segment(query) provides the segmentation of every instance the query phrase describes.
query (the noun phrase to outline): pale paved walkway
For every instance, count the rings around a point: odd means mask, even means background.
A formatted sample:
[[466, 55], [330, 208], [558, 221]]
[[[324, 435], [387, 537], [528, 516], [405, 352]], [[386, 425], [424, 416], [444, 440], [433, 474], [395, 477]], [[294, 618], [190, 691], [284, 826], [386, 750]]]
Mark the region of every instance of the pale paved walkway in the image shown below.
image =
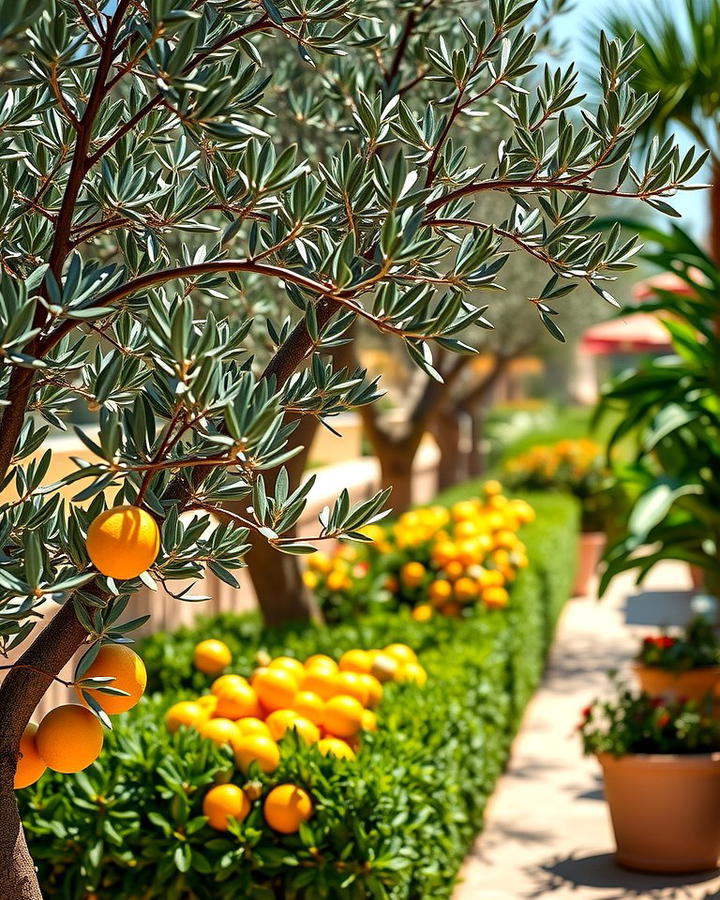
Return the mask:
[[658, 568], [641, 593], [626, 579], [617, 579], [611, 595], [601, 602], [579, 598], [569, 602], [561, 621], [547, 676], [529, 707], [508, 768], [488, 808], [485, 830], [465, 863], [454, 900], [525, 900], [529, 898], [604, 900], [645, 897], [655, 900], [720, 900], [720, 873], [696, 876], [651, 876], [631, 873], [615, 866], [612, 859], [613, 842], [596, 762], [582, 757], [579, 738], [574, 732], [581, 710], [595, 694], [607, 690], [606, 669], [627, 666], [640, 636], [650, 624], [681, 624], [687, 616], [689, 579], [681, 565], [668, 564]]

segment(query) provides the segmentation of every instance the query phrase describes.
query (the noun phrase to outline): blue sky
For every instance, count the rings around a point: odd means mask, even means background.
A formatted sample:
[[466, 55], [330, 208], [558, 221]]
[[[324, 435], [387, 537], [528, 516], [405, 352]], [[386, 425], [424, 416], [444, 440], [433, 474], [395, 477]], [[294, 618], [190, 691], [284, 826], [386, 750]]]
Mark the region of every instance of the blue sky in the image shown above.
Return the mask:
[[[655, 5], [658, 0], [576, 0], [575, 10], [558, 17], [554, 26], [558, 39], [568, 42], [568, 56], [575, 60], [582, 72], [588, 72], [592, 64], [592, 60], [586, 50], [589, 22], [597, 27], [598, 33], [604, 19], [604, 13], [610, 9], [619, 13], [627, 12], [629, 15], [641, 5], [648, 4]], [[706, 232], [707, 224], [707, 203], [705, 191], [682, 192], [670, 201], [683, 215], [683, 219], [679, 223], [697, 238], [702, 238]], [[670, 0], [670, 8], [678, 9], [678, 14], [682, 15], [683, 4], [677, 0]], [[683, 150], [691, 145], [686, 135], [677, 134]], [[698, 182], [706, 181], [706, 177], [698, 177]]]

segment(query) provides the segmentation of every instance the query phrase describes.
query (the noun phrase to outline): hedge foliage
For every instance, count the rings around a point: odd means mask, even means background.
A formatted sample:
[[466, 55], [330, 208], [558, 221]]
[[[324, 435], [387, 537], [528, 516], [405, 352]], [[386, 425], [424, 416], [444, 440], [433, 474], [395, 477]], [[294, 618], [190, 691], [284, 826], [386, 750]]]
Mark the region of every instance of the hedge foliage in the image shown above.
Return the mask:
[[[407, 612], [380, 614], [332, 627], [263, 629], [255, 617], [223, 614], [172, 634], [154, 634], [141, 648], [156, 695], [118, 719], [99, 761], [83, 773], [69, 777], [47, 773], [35, 787], [18, 793], [21, 810], [45, 894], [63, 898], [198, 900], [239, 898], [315, 900], [319, 898], [449, 898], [462, 859], [481, 824], [485, 805], [504, 763], [523, 709], [539, 679], [556, 619], [570, 591], [574, 571], [578, 510], [570, 497], [531, 497], [538, 519], [523, 532], [531, 562], [514, 583], [509, 609], [457, 620], [438, 616], [428, 623], [415, 623]], [[208, 635], [223, 638], [234, 652], [233, 670], [249, 672], [259, 649], [304, 657], [320, 651], [335, 656], [352, 647], [374, 647], [401, 640], [416, 649], [429, 675], [427, 686], [388, 684], [380, 710], [378, 731], [366, 735], [356, 761], [338, 761], [296, 743], [296, 752], [284, 754], [279, 771], [260, 778], [264, 786], [289, 781], [305, 785], [313, 797], [316, 813], [298, 835], [283, 838], [263, 824], [259, 803], [234, 833], [218, 834], [209, 828], [201, 814], [202, 797], [215, 780], [247, 781], [232, 768], [230, 753], [185, 730], [169, 736], [162, 722], [163, 711], [181, 696], [207, 688], [208, 680], [191, 669], [192, 648]]]

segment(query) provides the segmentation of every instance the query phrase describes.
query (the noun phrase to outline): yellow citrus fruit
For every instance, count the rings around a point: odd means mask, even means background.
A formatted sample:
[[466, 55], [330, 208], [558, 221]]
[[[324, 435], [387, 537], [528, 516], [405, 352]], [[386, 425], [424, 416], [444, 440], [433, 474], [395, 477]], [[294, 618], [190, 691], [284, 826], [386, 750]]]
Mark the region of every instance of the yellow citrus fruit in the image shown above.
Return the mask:
[[234, 683], [229, 685], [218, 695], [215, 715], [235, 720], [247, 717], [262, 718], [262, 712], [255, 689], [246, 683]]
[[377, 678], [381, 682], [389, 681], [394, 678], [398, 668], [398, 662], [391, 656], [386, 653], [380, 652], [374, 656], [371, 670], [371, 674]]
[[398, 674], [398, 681], [415, 683], [419, 685], [424, 685], [427, 680], [427, 674], [423, 667], [417, 663], [410, 662], [402, 666]]
[[213, 787], [205, 796], [203, 803], [203, 813], [208, 819], [208, 824], [216, 830], [227, 831], [229, 827], [229, 820], [234, 819], [241, 823], [250, 812], [251, 806], [249, 799], [242, 789], [236, 785], [229, 783]]
[[509, 599], [508, 591], [504, 587], [495, 586], [484, 589], [482, 596], [483, 601], [486, 606], [491, 609], [501, 609], [507, 606]]
[[450, 599], [452, 592], [452, 586], [450, 582], [444, 579], [434, 581], [430, 584], [428, 592], [430, 600], [436, 605], [440, 605]]
[[206, 720], [207, 714], [200, 704], [194, 701], [179, 701], [170, 707], [165, 715], [165, 723], [169, 731], [173, 733], [177, 731], [179, 727], [195, 727], [197, 724]]
[[326, 737], [317, 742], [317, 748], [323, 756], [331, 756], [341, 759], [347, 759], [351, 760], [355, 759], [355, 754], [348, 744], [339, 738], [331, 737]]
[[147, 673], [142, 659], [129, 646], [118, 644], [105, 644], [100, 649], [95, 659], [81, 678], [112, 677], [113, 681], [107, 683], [107, 687], [119, 689], [126, 692], [127, 696], [106, 694], [97, 689], [75, 689], [83, 703], [82, 693], [87, 693], [98, 703], [107, 714], [114, 715], [124, 712], [135, 706], [143, 694], [147, 683]]
[[271, 737], [270, 730], [264, 721], [255, 717], [245, 717], [237, 720], [235, 723], [238, 730], [241, 735], [255, 734], [259, 734], [266, 737]]
[[253, 762], [257, 762], [262, 772], [269, 775], [276, 770], [280, 763], [280, 752], [276, 742], [271, 737], [260, 734], [241, 734], [232, 744], [237, 764], [245, 774]]
[[302, 662], [294, 658], [286, 656], [282, 656], [274, 659], [269, 663], [268, 669], [283, 669], [291, 674], [297, 681], [301, 680], [305, 672], [305, 668]]
[[456, 581], [454, 585], [454, 594], [459, 603], [465, 603], [473, 600], [477, 597], [478, 591], [476, 582], [471, 578], [464, 576]]
[[35, 745], [40, 756], [49, 768], [62, 773], [71, 773], [80, 771], [86, 768], [96, 760], [101, 751], [103, 743], [103, 728], [99, 720], [84, 706], [73, 704], [68, 704], [56, 708], [47, 713], [38, 726], [35, 736]]
[[303, 691], [297, 693], [294, 699], [292, 708], [297, 713], [317, 725], [321, 725], [324, 711], [325, 703], [319, 695], [311, 691]]
[[414, 608], [411, 614], [413, 619], [418, 622], [423, 623], [429, 621], [433, 615], [433, 607], [429, 604], [420, 604]]
[[232, 686], [243, 685], [248, 685], [247, 681], [244, 677], [237, 674], [229, 673], [228, 674], [222, 675], [212, 683], [211, 690], [212, 694], [218, 696], [226, 689]]
[[351, 696], [358, 700], [363, 706], [367, 706], [369, 701], [369, 693], [368, 686], [361, 677], [362, 673], [352, 672], [340, 672], [335, 679], [336, 694]]
[[216, 696], [212, 694], [207, 695], [203, 695], [197, 698], [196, 702], [201, 708], [206, 717], [214, 716], [218, 700]]
[[420, 562], [412, 561], [403, 565], [400, 572], [400, 577], [403, 584], [409, 588], [417, 587], [421, 584], [425, 576], [425, 568]]
[[330, 699], [326, 704], [323, 722], [323, 726], [331, 735], [339, 737], [352, 737], [359, 731], [362, 726], [363, 705], [355, 698], [350, 696], [339, 695]]
[[232, 663], [232, 655], [230, 650], [224, 642], [214, 639], [209, 639], [199, 643], [194, 650], [193, 657], [193, 661], [195, 668], [207, 675], [216, 675]]
[[298, 681], [291, 673], [284, 669], [269, 669], [259, 674], [253, 681], [253, 685], [262, 706], [269, 711], [273, 711], [291, 707], [295, 696], [298, 691]]
[[138, 507], [129, 505], [110, 508], [99, 515], [93, 520], [88, 529], [86, 544], [88, 554], [93, 564], [102, 574], [120, 580], [135, 578], [145, 571], [155, 562], [160, 548], [160, 535], [158, 527], [151, 515]]
[[219, 746], [229, 743], [240, 737], [240, 731], [237, 726], [236, 723], [226, 718], [211, 718], [199, 727], [199, 731], [202, 736], [211, 740]]
[[311, 692], [317, 695], [325, 702], [336, 693], [335, 680], [337, 676], [337, 671], [322, 665], [318, 665], [307, 670], [300, 684], [302, 693]]
[[359, 676], [361, 682], [367, 690], [368, 696], [367, 702], [365, 705], [371, 708], [378, 706], [383, 696], [383, 685], [376, 677], [370, 674], [361, 673]]
[[485, 492], [487, 496], [496, 496], [502, 493], [502, 485], [496, 480], [488, 480], [483, 487]]
[[317, 666], [326, 667], [336, 672], [338, 669], [338, 665], [332, 658], [324, 654], [314, 654], [305, 661], [305, 669], [311, 669]]
[[281, 709], [273, 712], [266, 718], [266, 724], [274, 740], [279, 741], [288, 730], [296, 730], [309, 746], [319, 740], [320, 734], [318, 727], [312, 722], [291, 709]]
[[385, 647], [383, 652], [397, 661], [399, 665], [417, 661], [417, 657], [412, 648], [405, 644], [399, 643], [394, 643]]
[[339, 662], [339, 670], [358, 673], [369, 673], [371, 666], [371, 660], [367, 651], [360, 649], [352, 649], [341, 655]]
[[445, 565], [444, 569], [445, 573], [450, 581], [454, 581], [463, 575], [465, 568], [463, 564], [458, 560], [453, 560]]
[[48, 767], [36, 748], [35, 737], [39, 726], [33, 722], [29, 722], [25, 729], [20, 742], [19, 753], [20, 753], [14, 777], [14, 789], [20, 789], [29, 786], [38, 781]]
[[263, 811], [266, 822], [274, 830], [284, 834], [292, 834], [298, 831], [301, 823], [307, 821], [313, 813], [313, 807], [311, 799], [307, 792], [297, 786], [289, 784], [283, 784], [272, 789], [267, 796], [264, 803]]
[[377, 717], [375, 713], [368, 709], [363, 710], [361, 724], [362, 730], [369, 731], [373, 731], [377, 730]]

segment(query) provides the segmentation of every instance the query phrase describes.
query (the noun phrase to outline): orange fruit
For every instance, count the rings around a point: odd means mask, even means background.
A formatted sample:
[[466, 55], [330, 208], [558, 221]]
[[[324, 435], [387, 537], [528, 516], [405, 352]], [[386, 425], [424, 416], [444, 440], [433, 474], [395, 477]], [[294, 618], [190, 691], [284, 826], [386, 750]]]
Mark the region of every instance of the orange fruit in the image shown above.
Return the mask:
[[371, 660], [367, 651], [360, 649], [352, 649], [341, 655], [339, 662], [339, 670], [358, 673], [369, 673], [371, 666]]
[[415, 561], [411, 561], [403, 565], [400, 572], [400, 579], [405, 586], [412, 588], [417, 587], [423, 582], [426, 571], [424, 566], [420, 563]]
[[469, 602], [477, 598], [478, 588], [476, 582], [471, 578], [464, 576], [456, 581], [454, 585], [454, 593], [457, 600], [461, 603]]
[[430, 599], [435, 605], [440, 605], [449, 599], [452, 594], [452, 586], [450, 582], [446, 580], [435, 580], [429, 585], [428, 594]]
[[193, 657], [193, 661], [195, 668], [207, 675], [216, 675], [232, 663], [232, 655], [230, 650], [224, 642], [214, 639], [209, 639], [199, 643], [194, 650]]
[[299, 687], [297, 679], [289, 672], [284, 669], [269, 669], [259, 674], [253, 681], [254, 688], [261, 703], [265, 709], [272, 711], [291, 707]]
[[413, 649], [406, 644], [398, 643], [394, 643], [385, 647], [383, 652], [397, 661], [399, 665], [417, 661], [417, 657]]
[[180, 726], [191, 728], [206, 720], [207, 714], [200, 704], [194, 701], [179, 701], [169, 708], [165, 715], [165, 723], [168, 729], [172, 733], [176, 732]]
[[219, 696], [223, 691], [232, 686], [244, 685], [248, 685], [248, 681], [242, 676], [231, 673], [222, 675], [213, 682], [211, 688], [212, 694]]
[[389, 681], [394, 678], [398, 668], [398, 663], [394, 658], [386, 653], [380, 652], [374, 656], [371, 670], [371, 674], [377, 678], [381, 682]]
[[415, 683], [419, 685], [424, 685], [427, 680], [427, 674], [423, 667], [417, 663], [410, 662], [404, 665], [400, 670], [398, 674], [398, 681]]
[[114, 681], [108, 682], [106, 686], [124, 691], [127, 696], [107, 694], [98, 689], [76, 689], [79, 698], [84, 704], [83, 693], [89, 694], [102, 708], [109, 715], [115, 715], [126, 711], [135, 706], [143, 694], [147, 683], [147, 674], [142, 658], [126, 645], [110, 643], [102, 646], [95, 659], [83, 675], [82, 679], [98, 677], [112, 677]]
[[86, 541], [86, 548], [92, 564], [104, 575], [120, 580], [134, 579], [153, 565], [160, 550], [160, 535], [158, 526], [150, 514], [136, 506], [125, 505], [109, 509], [98, 515], [91, 523], [88, 529]]
[[269, 775], [276, 770], [280, 763], [280, 752], [276, 742], [269, 736], [253, 733], [243, 734], [232, 743], [237, 765], [246, 775], [251, 764], [257, 762], [262, 772]]
[[274, 740], [279, 741], [289, 729], [297, 731], [309, 746], [318, 741], [320, 736], [318, 727], [312, 722], [291, 709], [281, 709], [273, 712], [267, 717], [266, 724]]
[[361, 723], [362, 730], [369, 731], [373, 731], [377, 730], [377, 717], [375, 713], [370, 710], [366, 709], [363, 711]]
[[305, 668], [310, 669], [318, 666], [327, 667], [336, 672], [338, 669], [337, 663], [330, 657], [324, 654], [314, 654], [305, 661]]
[[38, 753], [48, 767], [58, 772], [69, 773], [81, 771], [93, 763], [100, 754], [103, 743], [103, 728], [99, 720], [84, 705], [68, 704], [56, 708], [47, 713], [40, 723], [35, 734], [35, 744]]
[[331, 737], [325, 737], [318, 741], [316, 746], [323, 756], [331, 756], [341, 759], [347, 759], [351, 760], [355, 759], [355, 754], [348, 744], [339, 738]]
[[306, 671], [304, 676], [300, 685], [301, 692], [311, 692], [318, 695], [324, 702], [336, 694], [335, 682], [337, 671], [327, 667], [318, 665]]
[[433, 615], [433, 607], [429, 604], [420, 604], [413, 609], [411, 614], [413, 619], [418, 622], [423, 623], [429, 621]]
[[363, 706], [355, 697], [339, 695], [330, 699], [326, 704], [323, 722], [323, 726], [331, 735], [339, 737], [352, 737], [361, 729], [362, 725]]
[[216, 830], [227, 831], [229, 827], [229, 820], [234, 819], [241, 823], [250, 812], [251, 805], [247, 796], [241, 788], [231, 783], [214, 786], [205, 796], [203, 802], [203, 813], [208, 819], [208, 824]]
[[235, 723], [229, 719], [225, 718], [212, 718], [204, 723], [199, 727], [199, 731], [202, 736], [211, 740], [219, 746], [229, 743], [240, 737], [240, 731]]
[[463, 575], [465, 568], [463, 564], [458, 560], [454, 560], [446, 564], [444, 568], [445, 573], [450, 581], [454, 581]]
[[286, 656], [282, 656], [274, 659], [270, 662], [268, 668], [273, 669], [283, 669], [287, 671], [298, 681], [302, 679], [305, 669], [303, 663], [294, 658]]
[[38, 752], [35, 741], [38, 725], [33, 722], [29, 722], [24, 731], [20, 743], [18, 760], [14, 778], [14, 789], [20, 789], [36, 783], [46, 770], [47, 765]]
[[231, 684], [220, 693], [217, 699], [218, 700], [215, 710], [215, 715], [233, 720], [245, 717], [251, 717], [262, 718], [262, 713], [256, 692], [248, 683], [243, 684]]
[[335, 678], [335, 685], [336, 689], [335, 693], [355, 697], [363, 706], [367, 706], [369, 701], [369, 692], [368, 687], [361, 677], [361, 673], [345, 671], [347, 672], [340, 672]]
[[368, 699], [365, 705], [371, 708], [377, 707], [382, 699], [384, 689], [382, 683], [374, 676], [370, 674], [360, 674], [359, 677], [361, 682], [365, 687], [368, 693]]
[[300, 715], [317, 725], [321, 725], [324, 711], [325, 704], [322, 698], [317, 694], [311, 691], [306, 691], [302, 690], [296, 695], [293, 701], [292, 709]]
[[204, 695], [197, 698], [196, 702], [201, 708], [206, 716], [212, 716], [215, 712], [217, 704], [218, 698], [212, 694]]
[[505, 588], [497, 586], [493, 586], [484, 589], [482, 596], [483, 601], [486, 606], [491, 609], [501, 609], [507, 606], [509, 600], [509, 596], [508, 592]]
[[496, 496], [502, 493], [502, 486], [500, 482], [494, 479], [486, 481], [483, 487], [484, 491], [487, 496]]
[[264, 721], [255, 717], [245, 717], [237, 720], [235, 723], [240, 735], [257, 734], [267, 737], [271, 737], [270, 730]]
[[272, 789], [266, 797], [263, 808], [264, 817], [268, 825], [274, 830], [284, 834], [292, 834], [298, 831], [301, 823], [309, 820], [313, 812], [313, 807], [311, 799], [307, 792], [297, 786], [289, 784], [283, 784]]

